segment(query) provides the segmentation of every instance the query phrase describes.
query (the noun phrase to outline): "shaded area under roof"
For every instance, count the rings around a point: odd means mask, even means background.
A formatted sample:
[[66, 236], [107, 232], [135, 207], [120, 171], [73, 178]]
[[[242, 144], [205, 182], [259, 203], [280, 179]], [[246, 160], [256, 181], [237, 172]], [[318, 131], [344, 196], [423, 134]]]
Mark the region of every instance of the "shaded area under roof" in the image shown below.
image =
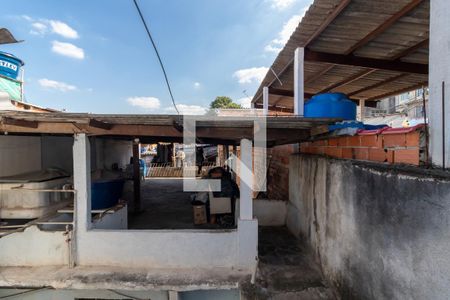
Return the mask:
[[[2, 111], [0, 115], [0, 132], [11, 134], [37, 135], [41, 134], [62, 135], [72, 135], [76, 133], [85, 133], [92, 136], [106, 136], [127, 139], [140, 138], [142, 143], [165, 142], [183, 142], [183, 116], [175, 115], [117, 115], [55, 112], [49, 113], [38, 113], [14, 111]], [[199, 143], [224, 144], [239, 144], [241, 139], [246, 138], [252, 140], [254, 135], [254, 120], [242, 120], [242, 118], [213, 116], [213, 120], [202, 120], [200, 115], [200, 120], [196, 122], [196, 136]], [[270, 147], [276, 145], [289, 144], [309, 139], [311, 129], [317, 126], [335, 123], [340, 119], [318, 118], [286, 117], [258, 117], [266, 120], [267, 145]]]
[[[348, 94], [354, 100], [364, 99], [368, 105], [374, 106], [374, 101], [428, 85], [428, 68], [429, 16], [430, 4], [429, 0], [381, 0], [377, 1], [357, 0], [315, 0], [281, 52], [277, 57], [266, 75], [252, 100], [256, 107], [262, 106], [262, 88], [267, 85], [270, 91], [269, 102], [269, 110], [291, 110], [293, 106], [293, 60], [295, 49], [299, 47], [305, 47], [304, 86], [306, 100], [316, 93], [331, 92], [342, 92]], [[277, 74], [282, 84], [278, 81], [273, 72]]]

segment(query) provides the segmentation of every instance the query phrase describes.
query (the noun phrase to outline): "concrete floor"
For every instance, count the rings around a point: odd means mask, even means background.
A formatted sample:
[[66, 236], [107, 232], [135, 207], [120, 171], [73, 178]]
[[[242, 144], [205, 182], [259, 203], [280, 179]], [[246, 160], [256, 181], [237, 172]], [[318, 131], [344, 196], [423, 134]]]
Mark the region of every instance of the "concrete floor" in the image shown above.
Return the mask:
[[129, 210], [128, 223], [128, 229], [222, 229], [222, 227], [216, 224], [194, 225], [193, 218], [193, 210], [191, 205], [190, 192], [183, 192], [183, 182], [181, 178], [150, 178], [141, 183], [141, 190], [142, 212], [135, 214], [131, 206]]
[[244, 294], [246, 300], [255, 299], [299, 299], [312, 300], [335, 299], [332, 290], [327, 285], [323, 278], [320, 268], [315, 262], [312, 254], [303, 243], [292, 235], [286, 227], [259, 227], [259, 237], [258, 252], [259, 260], [256, 280], [256, 284], [252, 286], [243, 287]]

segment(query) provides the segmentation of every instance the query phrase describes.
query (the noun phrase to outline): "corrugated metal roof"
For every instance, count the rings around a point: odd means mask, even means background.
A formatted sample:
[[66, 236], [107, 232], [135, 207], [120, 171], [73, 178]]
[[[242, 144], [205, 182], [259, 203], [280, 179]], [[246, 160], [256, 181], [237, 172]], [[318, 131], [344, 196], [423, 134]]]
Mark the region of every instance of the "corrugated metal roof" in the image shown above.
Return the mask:
[[[262, 104], [262, 88], [266, 86], [293, 92], [293, 58], [296, 47], [305, 47], [305, 66], [304, 71], [306, 96], [326, 91], [343, 92], [351, 95], [352, 99], [364, 99], [371, 101], [409, 89], [414, 89], [428, 83], [428, 48], [429, 26], [429, 0], [377, 0], [315, 0], [281, 52], [277, 57], [271, 67], [281, 80], [282, 86], [276, 79], [273, 72], [269, 70], [251, 102], [258, 104]], [[269, 106], [293, 108], [293, 97], [270, 94]]]

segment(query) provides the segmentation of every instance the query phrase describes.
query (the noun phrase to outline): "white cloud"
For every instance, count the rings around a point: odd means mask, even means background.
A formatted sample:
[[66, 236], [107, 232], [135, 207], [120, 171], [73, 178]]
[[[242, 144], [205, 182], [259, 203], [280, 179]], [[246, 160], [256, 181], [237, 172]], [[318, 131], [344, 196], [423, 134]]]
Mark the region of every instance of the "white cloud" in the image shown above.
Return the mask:
[[282, 49], [290, 37], [297, 27], [306, 12], [308, 8], [308, 6], [302, 9], [302, 13], [292, 16], [283, 26], [282, 30], [278, 33], [278, 37], [274, 39], [269, 43], [271, 44], [266, 45], [264, 50], [268, 52], [273, 52], [277, 53], [282, 50]]
[[70, 43], [61, 42], [57, 41], [53, 41], [52, 44], [52, 51], [61, 55], [70, 57], [78, 59], [84, 59], [85, 55], [84, 54], [84, 50]]
[[160, 101], [158, 98], [154, 97], [130, 97], [126, 99], [128, 100], [127, 101], [130, 105], [150, 110], [155, 110], [160, 108]]
[[252, 67], [254, 68], [242, 69], [235, 72], [234, 71], [233, 77], [238, 79], [239, 83], [243, 84], [248, 83], [256, 82], [258, 83], [262, 81], [269, 68], [265, 67]]
[[27, 15], [22, 15], [21, 18], [31, 23], [32, 29], [30, 32], [32, 34], [44, 34], [53, 33], [69, 39], [75, 39], [79, 38], [78, 32], [66, 23], [58, 20], [41, 19], [37, 20]]
[[27, 21], [32, 22], [33, 20], [34, 19], [27, 15], [21, 15], [21, 19], [22, 18]]
[[31, 24], [31, 25], [33, 29], [31, 30], [30, 31], [31, 34], [40, 35], [45, 34], [47, 31], [47, 25], [44, 24], [40, 22], [35, 22]]
[[[178, 104], [177, 103], [177, 107], [181, 115], [202, 115], [206, 113], [208, 109], [204, 107], [196, 105]], [[175, 108], [172, 106], [164, 108], [164, 112], [167, 113], [172, 114], [176, 113]]]
[[64, 92], [70, 91], [77, 90], [77, 87], [66, 83], [48, 79], [44, 78], [40, 79], [39, 78], [38, 82], [41, 86], [45, 88], [58, 90]]
[[80, 38], [79, 37], [78, 32], [71, 27], [67, 24], [63, 22], [56, 20], [50, 20], [48, 21], [52, 29], [52, 32], [61, 36], [65, 38], [74, 39]]
[[240, 104], [243, 108], [250, 108], [251, 106], [251, 100], [253, 100], [249, 97], [242, 97], [244, 98], [240, 98], [236, 100], [236, 103]]
[[275, 8], [279, 10], [283, 10], [289, 7], [298, 0], [270, 0], [272, 4], [272, 8]]
[[198, 87], [199, 89], [201, 85], [200, 82], [194, 82], [194, 88], [198, 89]]

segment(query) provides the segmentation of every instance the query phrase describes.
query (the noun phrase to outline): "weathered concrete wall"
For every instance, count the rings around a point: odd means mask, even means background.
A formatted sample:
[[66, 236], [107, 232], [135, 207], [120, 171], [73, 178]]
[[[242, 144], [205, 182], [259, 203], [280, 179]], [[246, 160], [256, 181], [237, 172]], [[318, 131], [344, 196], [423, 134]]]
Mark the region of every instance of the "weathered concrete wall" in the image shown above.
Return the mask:
[[68, 265], [69, 251], [68, 245], [63, 231], [41, 231], [35, 225], [24, 230], [24, 232], [19, 232], [8, 235], [0, 239], [0, 266], [4, 267], [11, 266], [38, 266], [61, 265]]
[[290, 178], [290, 201], [288, 205], [287, 224], [291, 231], [307, 240], [313, 248], [325, 275], [340, 291], [343, 299], [450, 299], [450, 176], [435, 172], [432, 176], [426, 170], [397, 168], [380, 165], [350, 161], [328, 159], [315, 156], [301, 155], [292, 155], [291, 159]]
[[[93, 164], [94, 162], [98, 169], [106, 169], [111, 170], [112, 164], [117, 163], [119, 167], [125, 169], [126, 165], [130, 164], [130, 158], [132, 155], [132, 142], [128, 141], [109, 139], [101, 139], [97, 138], [95, 142], [95, 147], [91, 147], [91, 150], [95, 148], [95, 157], [91, 157]], [[91, 165], [94, 167], [94, 164]]]
[[9, 136], [0, 136], [0, 176], [9, 176], [27, 172], [37, 171], [41, 169], [41, 137]]
[[41, 139], [42, 146], [41, 150], [42, 156], [42, 169], [53, 168], [60, 168], [64, 170], [69, 173], [73, 173], [73, 160], [72, 156], [73, 138], [71, 137], [49, 136], [43, 136]]
[[237, 231], [230, 231], [226, 232], [202, 230], [126, 230], [122, 231], [94, 229], [86, 232], [77, 232], [78, 243], [77, 247], [78, 264], [84, 266], [99, 266], [104, 265], [137, 268], [206, 268], [236, 266]]
[[[450, 26], [450, 19], [447, 14], [450, 9], [450, 1], [446, 0], [432, 0], [430, 3], [430, 31], [429, 54], [429, 91], [430, 95], [429, 106], [430, 111], [426, 114], [429, 116], [430, 140], [430, 154], [432, 163], [442, 167], [445, 163], [446, 168], [450, 168], [450, 91], [450, 32], [448, 29]], [[443, 150], [443, 142], [445, 146]]]

